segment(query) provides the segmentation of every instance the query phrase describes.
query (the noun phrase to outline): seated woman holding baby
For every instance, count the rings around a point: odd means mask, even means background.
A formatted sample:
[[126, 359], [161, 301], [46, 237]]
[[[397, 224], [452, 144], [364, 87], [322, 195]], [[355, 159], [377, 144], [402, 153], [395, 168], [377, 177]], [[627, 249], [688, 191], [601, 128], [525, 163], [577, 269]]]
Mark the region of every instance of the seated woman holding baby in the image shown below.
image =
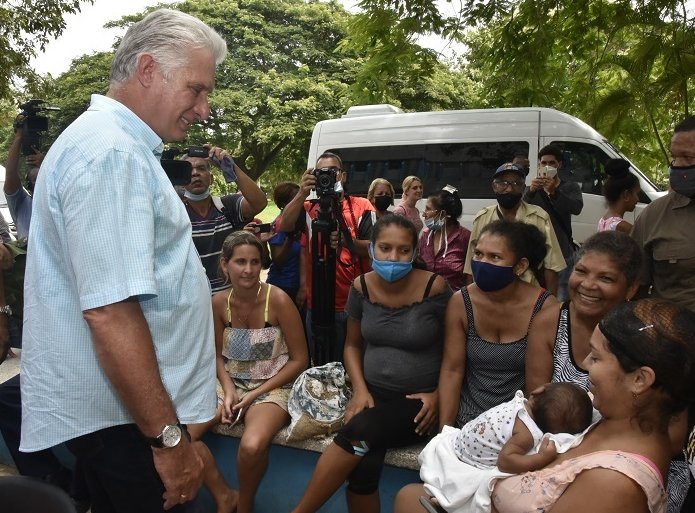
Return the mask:
[[[664, 482], [672, 452], [668, 431], [669, 420], [689, 406], [695, 397], [692, 385], [695, 380], [695, 313], [661, 300], [645, 300], [621, 304], [601, 321], [591, 337], [590, 352], [583, 364], [588, 372], [594, 407], [601, 413], [602, 419], [591, 428], [578, 445], [561, 454], [542, 469], [491, 481], [491, 512], [496, 513], [515, 513], [545, 511], [551, 513], [609, 512], [614, 513], [661, 513], [666, 511], [666, 495]], [[424, 512], [423, 506], [418, 501], [419, 496], [426, 495], [422, 485], [410, 485], [399, 492], [394, 509], [395, 513]]]

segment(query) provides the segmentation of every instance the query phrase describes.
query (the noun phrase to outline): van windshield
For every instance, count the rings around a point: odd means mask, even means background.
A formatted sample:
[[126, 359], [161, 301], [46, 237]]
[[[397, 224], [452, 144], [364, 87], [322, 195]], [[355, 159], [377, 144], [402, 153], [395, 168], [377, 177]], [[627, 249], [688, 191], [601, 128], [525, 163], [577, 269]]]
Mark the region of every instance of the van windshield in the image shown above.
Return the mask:
[[444, 143], [438, 144], [404, 145], [393, 145], [373, 147], [330, 148], [326, 150], [341, 156], [347, 175], [347, 190], [354, 195], [366, 196], [370, 183], [376, 178], [383, 178], [391, 182], [398, 194], [402, 193], [402, 180], [408, 176], [415, 175], [422, 179], [425, 197], [440, 190], [447, 184], [456, 187], [466, 198], [493, 198], [494, 195], [490, 184], [494, 170], [501, 164], [512, 161], [515, 156], [528, 157], [529, 143], [525, 141], [504, 141], [499, 142]]

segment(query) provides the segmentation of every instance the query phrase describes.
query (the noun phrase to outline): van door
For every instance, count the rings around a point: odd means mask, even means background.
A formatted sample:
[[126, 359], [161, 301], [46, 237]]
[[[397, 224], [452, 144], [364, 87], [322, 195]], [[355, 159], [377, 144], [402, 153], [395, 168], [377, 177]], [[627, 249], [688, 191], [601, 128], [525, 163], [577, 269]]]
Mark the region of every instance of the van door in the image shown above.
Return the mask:
[[[560, 172], [561, 179], [579, 183], [582, 190], [584, 205], [582, 211], [579, 216], [572, 216], [572, 226], [574, 239], [581, 242], [596, 232], [599, 218], [603, 216], [606, 210], [605, 200], [602, 193], [602, 186], [605, 176], [605, 164], [609, 159], [614, 158], [607, 150], [594, 141], [576, 138], [544, 137], [542, 145], [552, 144], [562, 149], [564, 161], [563, 166]], [[626, 212], [625, 220], [634, 224], [635, 213]], [[645, 194], [643, 201], [649, 201]], [[637, 209], [644, 208], [643, 203]]]

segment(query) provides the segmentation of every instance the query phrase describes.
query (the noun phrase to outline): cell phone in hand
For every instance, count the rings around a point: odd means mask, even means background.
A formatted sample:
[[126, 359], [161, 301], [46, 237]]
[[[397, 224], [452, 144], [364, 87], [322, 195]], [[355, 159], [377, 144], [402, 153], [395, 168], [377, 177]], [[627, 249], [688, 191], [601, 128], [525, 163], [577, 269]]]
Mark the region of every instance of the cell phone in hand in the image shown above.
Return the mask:
[[270, 223], [266, 223], [262, 224], [256, 224], [254, 227], [254, 233], [267, 233], [271, 232], [272, 227]]
[[230, 425], [230, 427], [232, 427], [237, 424], [240, 420], [243, 412], [243, 408], [240, 408], [235, 419]]

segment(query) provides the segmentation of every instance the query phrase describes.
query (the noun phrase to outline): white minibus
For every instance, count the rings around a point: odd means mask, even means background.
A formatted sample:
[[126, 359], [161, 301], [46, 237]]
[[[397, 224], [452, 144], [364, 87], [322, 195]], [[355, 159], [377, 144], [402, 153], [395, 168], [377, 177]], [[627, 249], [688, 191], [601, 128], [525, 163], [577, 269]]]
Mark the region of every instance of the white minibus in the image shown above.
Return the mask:
[[[407, 113], [391, 105], [352, 106], [342, 118], [320, 121], [314, 128], [308, 158], [311, 167], [321, 153], [328, 151], [341, 155], [348, 175], [348, 192], [357, 195], [366, 195], [368, 186], [374, 178], [381, 177], [389, 180], [400, 194], [402, 180], [409, 175], [417, 175], [423, 180], [425, 198], [448, 184], [457, 187], [463, 203], [462, 224], [470, 229], [474, 215], [482, 208], [495, 202], [491, 184], [493, 170], [518, 155], [528, 156], [530, 163], [529, 183], [536, 174], [539, 149], [551, 143], [560, 147], [565, 159], [560, 174], [562, 179], [578, 182], [583, 192], [584, 206], [582, 214], [573, 217], [573, 236], [580, 242], [596, 231], [597, 221], [606, 212], [602, 189], [604, 163], [611, 158], [627, 158], [604, 137], [581, 120], [553, 109], [537, 107]], [[626, 220], [633, 222], [635, 216], [648, 202], [664, 194], [631, 162], [631, 170], [639, 179], [643, 191], [640, 204], [634, 214], [626, 213]], [[424, 210], [424, 199], [418, 203], [419, 210]]]

